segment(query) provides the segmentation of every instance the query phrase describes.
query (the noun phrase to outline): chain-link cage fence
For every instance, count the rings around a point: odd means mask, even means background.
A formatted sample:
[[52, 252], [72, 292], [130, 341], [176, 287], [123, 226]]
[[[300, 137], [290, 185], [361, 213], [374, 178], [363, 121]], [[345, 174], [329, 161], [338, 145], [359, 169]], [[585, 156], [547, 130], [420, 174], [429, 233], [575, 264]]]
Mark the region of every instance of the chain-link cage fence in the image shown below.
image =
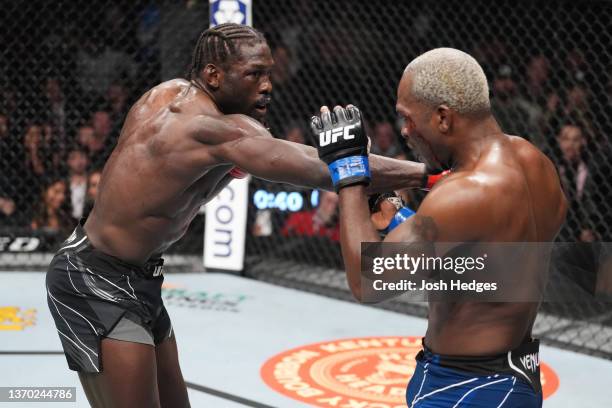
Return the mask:
[[[267, 35], [276, 63], [273, 74], [274, 91], [269, 123], [275, 137], [308, 144], [307, 120], [323, 104], [357, 104], [365, 114], [375, 153], [412, 160], [413, 156], [400, 139], [394, 107], [397, 83], [407, 62], [430, 48], [449, 46], [469, 52], [481, 63], [489, 79], [493, 110], [505, 132], [524, 136], [546, 153], [557, 167], [571, 205], [559, 241], [612, 241], [612, 190], [609, 182], [612, 126], [612, 2], [443, 1], [289, 0], [253, 1], [253, 25]], [[0, 17], [0, 222], [3, 252], [10, 245], [38, 250], [11, 262], [45, 263], [39, 252], [50, 251], [91, 207], [101, 168], [116, 143], [126, 112], [144, 91], [161, 81], [184, 75], [198, 34], [208, 25], [208, 1], [120, 1], [59, 2], [19, 1], [5, 2]], [[334, 194], [253, 180], [250, 185], [246, 270], [251, 277], [349, 299], [338, 241], [337, 198]], [[545, 305], [533, 332], [547, 341], [612, 357], [612, 314], [605, 304], [591, 302], [574, 305]], [[171, 252], [202, 258], [203, 217], [197, 217], [189, 231]], [[383, 306], [423, 316], [427, 311], [423, 305], [392, 302]], [[611, 278], [596, 276], [591, 283], [601, 291], [612, 290]], [[417, 208], [425, 193], [410, 190], [405, 197], [411, 207]], [[563, 275], [571, 281], [581, 280], [582, 268]]]

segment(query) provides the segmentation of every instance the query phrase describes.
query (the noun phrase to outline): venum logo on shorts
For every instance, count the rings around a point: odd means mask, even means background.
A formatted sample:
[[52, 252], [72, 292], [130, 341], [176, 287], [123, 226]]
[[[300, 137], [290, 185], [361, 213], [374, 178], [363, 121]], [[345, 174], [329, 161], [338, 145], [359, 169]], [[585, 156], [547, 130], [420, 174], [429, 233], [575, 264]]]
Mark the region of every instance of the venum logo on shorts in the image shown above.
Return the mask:
[[332, 143], [336, 143], [341, 135], [344, 140], [354, 139], [354, 135], [349, 132], [355, 128], [355, 124], [336, 128], [319, 133], [319, 146], [326, 146]]
[[[283, 352], [272, 357], [262, 366], [261, 375], [266, 384], [281, 394], [317, 407], [405, 408], [405, 394], [407, 385], [415, 370], [415, 356], [421, 349], [421, 337], [366, 337], [364, 338], [343, 339], [307, 345]], [[559, 383], [558, 377], [546, 364], [541, 365], [541, 377], [544, 399], [555, 392]]]
[[534, 373], [535, 373], [538, 367], [540, 366], [539, 353], [531, 353], [520, 357], [520, 360], [522, 365], [525, 369]]
[[14, 306], [5, 306], [0, 308], [0, 331], [19, 331], [23, 330], [27, 327], [35, 325], [36, 319], [36, 309], [34, 308], [26, 309], [22, 310], [18, 307]]

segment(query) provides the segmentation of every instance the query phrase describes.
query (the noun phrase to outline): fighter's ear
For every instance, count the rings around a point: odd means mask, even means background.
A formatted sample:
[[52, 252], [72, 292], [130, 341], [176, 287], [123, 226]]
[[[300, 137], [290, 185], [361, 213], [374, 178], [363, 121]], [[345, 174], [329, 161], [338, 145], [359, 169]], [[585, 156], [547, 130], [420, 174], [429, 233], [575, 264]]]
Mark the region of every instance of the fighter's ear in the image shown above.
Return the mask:
[[213, 64], [207, 64], [202, 71], [202, 75], [205, 82], [208, 86], [214, 90], [216, 90], [219, 88], [223, 78], [223, 72], [220, 68]]
[[438, 130], [442, 133], [448, 133], [452, 125], [453, 112], [446, 104], [442, 104], [437, 107], [435, 114], [436, 114], [438, 125]]

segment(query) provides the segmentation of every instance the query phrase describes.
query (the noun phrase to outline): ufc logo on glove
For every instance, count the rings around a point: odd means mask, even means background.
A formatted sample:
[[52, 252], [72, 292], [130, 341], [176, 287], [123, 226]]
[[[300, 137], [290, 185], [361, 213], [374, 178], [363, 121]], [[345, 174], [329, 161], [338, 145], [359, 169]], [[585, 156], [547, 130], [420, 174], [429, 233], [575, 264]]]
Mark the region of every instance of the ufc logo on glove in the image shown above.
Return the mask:
[[319, 133], [319, 146], [326, 146], [332, 143], [336, 143], [341, 135], [344, 140], [354, 139], [354, 135], [349, 132], [357, 126], [353, 124], [354, 125], [350, 125], [336, 128]]
[[370, 181], [370, 174], [368, 156], [368, 144], [369, 140], [364, 130], [360, 113], [357, 107], [349, 104], [346, 108], [335, 106], [333, 113], [325, 106], [321, 108], [321, 116], [312, 116], [311, 121], [312, 137], [317, 149], [319, 158], [327, 163], [332, 182], [336, 191], [344, 187], [357, 184], [368, 185]]

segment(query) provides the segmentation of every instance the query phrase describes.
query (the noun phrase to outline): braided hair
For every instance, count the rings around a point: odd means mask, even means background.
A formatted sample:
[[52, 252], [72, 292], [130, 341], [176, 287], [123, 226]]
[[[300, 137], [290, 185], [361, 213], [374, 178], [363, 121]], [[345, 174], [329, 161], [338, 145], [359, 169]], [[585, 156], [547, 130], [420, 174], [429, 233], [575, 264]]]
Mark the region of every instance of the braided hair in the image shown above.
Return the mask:
[[209, 63], [217, 64], [224, 66], [229, 60], [237, 55], [238, 50], [237, 43], [240, 41], [255, 42], [266, 41], [263, 33], [249, 26], [231, 23], [225, 23], [210, 28], [201, 33], [193, 52], [192, 61], [189, 73], [189, 79], [192, 80], [196, 79], [198, 73]]

